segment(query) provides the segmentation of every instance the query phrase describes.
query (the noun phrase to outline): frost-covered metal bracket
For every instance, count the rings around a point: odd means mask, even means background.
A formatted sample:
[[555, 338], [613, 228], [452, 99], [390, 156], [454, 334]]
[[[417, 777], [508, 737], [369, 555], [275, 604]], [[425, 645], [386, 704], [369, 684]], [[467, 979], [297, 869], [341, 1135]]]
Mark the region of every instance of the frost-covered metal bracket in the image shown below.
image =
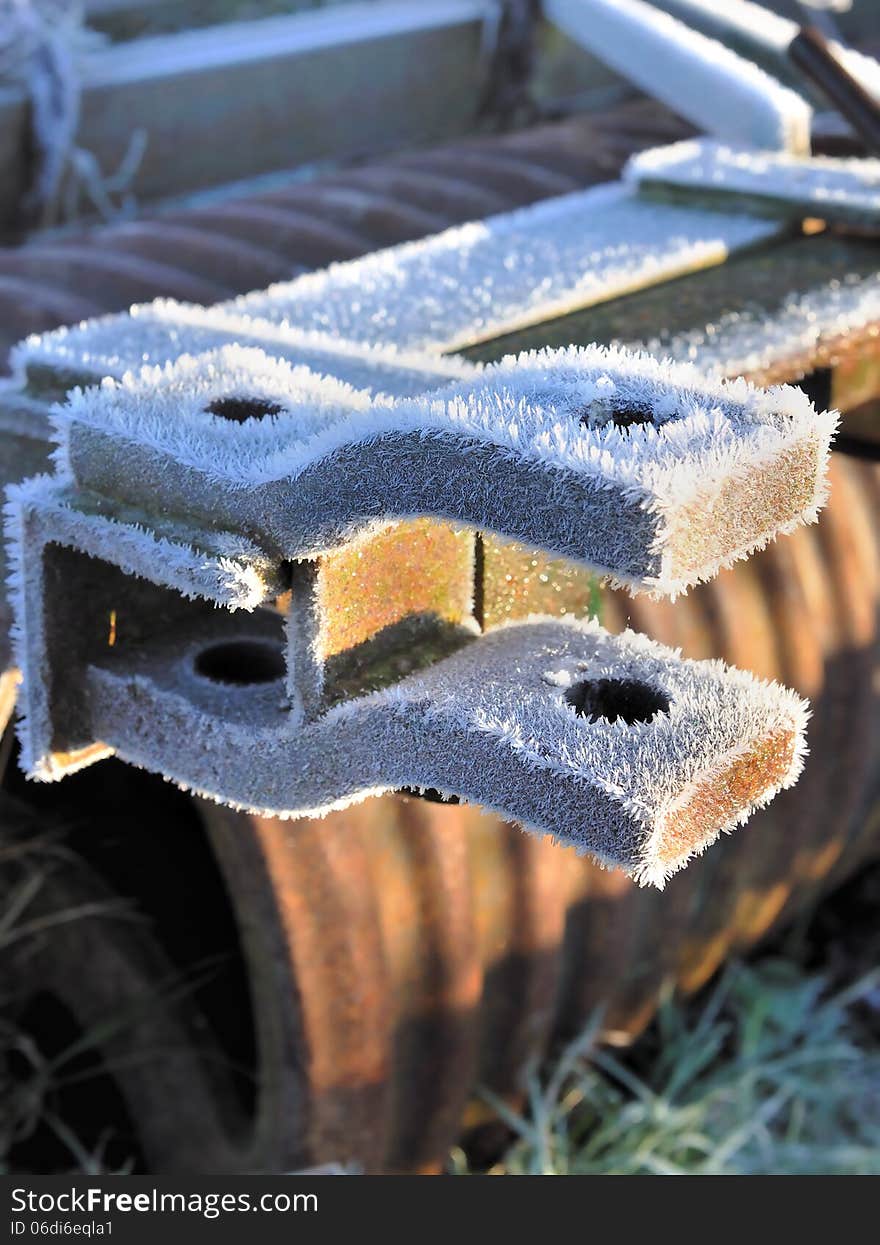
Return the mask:
[[109, 497], [146, 515], [181, 516], [202, 527], [240, 533], [273, 556], [289, 561], [318, 556], [391, 520], [426, 514], [518, 539], [587, 564], [616, 583], [666, 596], [682, 591], [818, 512], [833, 420], [816, 412], [804, 394], [789, 388], [765, 393], [743, 382], [708, 381], [689, 364], [664, 365], [645, 355], [598, 347], [521, 355], [417, 398], [395, 399], [372, 395], [240, 346], [227, 348], [73, 394], [55, 413], [57, 474], [74, 489]]
[[[223, 349], [73, 394], [55, 413], [57, 473], [13, 489], [8, 511], [15, 542], [19, 664], [25, 673], [22, 730], [25, 762], [38, 777], [55, 778], [112, 750], [218, 799], [274, 814], [313, 812], [395, 786], [430, 787], [479, 801], [656, 882], [797, 775], [805, 709], [793, 694], [719, 667], [695, 665], [633, 636], [612, 639], [597, 627], [538, 621], [481, 637], [465, 585], [472, 576], [472, 545], [461, 544], [456, 650], [423, 671], [364, 696], [341, 696], [332, 674], [334, 617], [324, 561], [340, 548], [362, 546], [389, 522], [411, 514], [432, 515], [522, 539], [588, 563], [636, 589], [674, 593], [814, 513], [821, 500], [832, 417], [818, 415], [799, 391], [704, 381], [693, 368], [602, 348], [525, 355], [418, 398], [384, 399], [240, 346]], [[245, 611], [271, 604], [242, 621], [214, 605]]]
[[[523, 541], [591, 567], [631, 590], [673, 595], [816, 514], [824, 499], [826, 459], [835, 421], [796, 390], [709, 379], [691, 366], [598, 347], [526, 354], [483, 369], [441, 356], [441, 350], [721, 257], [727, 249], [773, 233], [767, 223], [646, 206], [616, 187], [369, 257], [207, 311], [164, 304], [25, 343], [16, 354], [17, 374], [49, 393], [91, 379], [54, 408], [55, 472], [11, 488], [7, 507], [24, 766], [37, 778], [55, 779], [112, 752], [222, 802], [284, 816], [320, 813], [384, 789], [431, 788], [481, 803], [655, 884], [797, 777], [802, 760], [805, 706], [793, 693], [714, 663], [695, 663], [631, 633], [612, 638], [596, 624], [537, 619], [484, 634], [476, 583], [479, 530]], [[632, 247], [617, 242], [605, 212], [631, 223]]]

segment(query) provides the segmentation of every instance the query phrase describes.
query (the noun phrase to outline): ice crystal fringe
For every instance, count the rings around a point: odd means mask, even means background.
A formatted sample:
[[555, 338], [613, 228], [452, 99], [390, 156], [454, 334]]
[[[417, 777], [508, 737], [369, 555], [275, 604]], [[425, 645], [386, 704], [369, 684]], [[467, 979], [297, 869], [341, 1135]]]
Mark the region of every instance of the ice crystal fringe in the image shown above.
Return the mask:
[[[73, 392], [53, 412], [60, 477], [102, 492], [104, 480], [118, 481], [127, 501], [146, 506], [166, 488], [172, 510], [174, 472], [185, 473], [186, 511], [233, 525], [244, 511], [293, 557], [318, 553], [335, 529], [353, 535], [358, 525], [415, 512], [442, 514], [522, 539], [530, 531], [551, 551], [582, 559], [623, 582], [665, 594], [679, 592], [788, 527], [813, 518], [824, 497], [825, 467], [836, 416], [817, 412], [803, 392], [786, 385], [763, 391], [743, 381], [712, 380], [690, 364], [659, 361], [645, 354], [597, 346], [534, 352], [489, 366], [474, 378], [416, 399], [386, 400], [243, 347], [231, 347]], [[688, 505], [706, 502], [730, 479], [743, 479], [798, 445], [815, 445], [816, 465], [806, 504], [791, 505], [765, 530], [752, 526], [712, 544], [692, 573], [674, 572], [664, 559], [678, 517]], [[271, 403], [279, 414], [234, 424], [209, 413], [208, 407], [229, 395]], [[541, 515], [524, 514], [509, 478], [524, 467], [547, 472]], [[592, 488], [595, 501], [574, 503], [565, 482]], [[645, 423], [617, 426], [615, 411], [647, 412]], [[478, 513], [473, 507], [488, 474], [495, 485]], [[347, 486], [337, 502], [339, 471]], [[491, 458], [471, 456], [481, 446]], [[601, 531], [603, 546], [590, 552]], [[381, 444], [381, 474], [375, 460]]]

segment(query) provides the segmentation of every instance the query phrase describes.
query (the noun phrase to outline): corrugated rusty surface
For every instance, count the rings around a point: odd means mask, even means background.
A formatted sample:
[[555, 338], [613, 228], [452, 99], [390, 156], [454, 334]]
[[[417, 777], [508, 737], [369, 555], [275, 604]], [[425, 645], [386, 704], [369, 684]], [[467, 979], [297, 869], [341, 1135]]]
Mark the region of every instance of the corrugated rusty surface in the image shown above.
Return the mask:
[[[255, 1118], [236, 1126], [230, 1148], [211, 1151], [233, 1169], [285, 1170], [298, 1163], [355, 1158], [372, 1170], [431, 1170], [454, 1138], [477, 1082], [512, 1093], [525, 1062], [574, 1029], [601, 1003], [608, 1037], [624, 1040], [647, 1022], [666, 981], [697, 988], [731, 950], [746, 946], [877, 847], [880, 831], [876, 807], [880, 754], [877, 672], [880, 583], [880, 468], [836, 457], [831, 503], [818, 526], [797, 533], [672, 605], [605, 593], [602, 618], [613, 629], [627, 622], [694, 657], [720, 656], [761, 675], [779, 678], [812, 698], [811, 757], [799, 785], [671, 881], [665, 892], [642, 891], [547, 841], [538, 841], [478, 810], [389, 796], [315, 822], [278, 823], [199, 805], [241, 928], [257, 1030]], [[349, 254], [614, 175], [631, 149], [675, 137], [680, 127], [650, 105], [631, 108], [601, 122], [579, 120], [525, 134], [406, 156], [242, 203], [164, 217], [0, 256], [0, 289], [6, 338], [156, 294], [190, 297], [201, 282], [214, 298]], [[526, 569], [486, 546], [486, 568], [497, 584], [484, 602], [499, 620], [528, 603], [552, 610], [556, 596], [590, 609], [596, 594], [569, 569], [543, 563]], [[183, 1112], [181, 1126], [195, 1132], [163, 1164], [179, 1167], [198, 1146], [199, 1123]], [[91, 249], [103, 257], [86, 279], [80, 257]], [[69, 260], [55, 269], [49, 259], [68, 246]], [[153, 1145], [153, 1167], [164, 1166]]]

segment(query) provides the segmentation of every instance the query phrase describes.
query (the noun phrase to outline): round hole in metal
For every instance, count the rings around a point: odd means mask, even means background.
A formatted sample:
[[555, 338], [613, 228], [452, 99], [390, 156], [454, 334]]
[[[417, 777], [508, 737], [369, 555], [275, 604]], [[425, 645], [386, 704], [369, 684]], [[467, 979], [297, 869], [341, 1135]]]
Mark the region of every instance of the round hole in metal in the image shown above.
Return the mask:
[[242, 638], [213, 644], [202, 650], [195, 658], [194, 667], [197, 674], [215, 683], [241, 687], [270, 683], [283, 678], [285, 673], [284, 655], [281, 646], [270, 641]]
[[[652, 413], [649, 409], [635, 406], [623, 406], [609, 410], [607, 419], [598, 421], [603, 424], [613, 424], [619, 428], [626, 429], [635, 425], [647, 425], [654, 422]], [[581, 424], [596, 427], [595, 413], [587, 413], [581, 416]]]
[[242, 423], [250, 419], [261, 419], [279, 414], [282, 409], [279, 404], [260, 398], [234, 395], [216, 399], [207, 406], [206, 410], [212, 414], [234, 423]]
[[601, 719], [614, 722], [620, 719], [630, 725], [651, 720], [659, 713], [669, 712], [670, 698], [660, 690], [639, 680], [601, 678], [579, 682], [566, 691], [566, 699], [578, 715], [585, 717], [593, 723]]

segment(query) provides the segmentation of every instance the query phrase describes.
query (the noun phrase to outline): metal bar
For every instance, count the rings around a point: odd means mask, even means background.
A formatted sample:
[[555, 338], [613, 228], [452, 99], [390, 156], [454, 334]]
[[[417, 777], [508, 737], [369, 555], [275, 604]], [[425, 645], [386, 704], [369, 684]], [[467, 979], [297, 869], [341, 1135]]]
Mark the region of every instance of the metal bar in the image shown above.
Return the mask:
[[[96, 51], [87, 62], [76, 143], [92, 153], [104, 171], [115, 169], [126, 154], [133, 129], [143, 129], [148, 144], [129, 188], [138, 198], [154, 198], [315, 161], [352, 156], [447, 137], [472, 128], [487, 84], [487, 63], [480, 50], [486, 7], [482, 0], [428, 0], [420, 5], [384, 0], [142, 39]], [[0, 222], [13, 223], [25, 188], [28, 115], [21, 94], [8, 93], [0, 106]], [[340, 130], [340, 109], [347, 119]]]
[[868, 148], [876, 154], [880, 154], [880, 105], [875, 97], [869, 94], [849, 70], [836, 48], [814, 27], [802, 27], [789, 46], [788, 53], [792, 61], [816, 84], [853, 126]]

